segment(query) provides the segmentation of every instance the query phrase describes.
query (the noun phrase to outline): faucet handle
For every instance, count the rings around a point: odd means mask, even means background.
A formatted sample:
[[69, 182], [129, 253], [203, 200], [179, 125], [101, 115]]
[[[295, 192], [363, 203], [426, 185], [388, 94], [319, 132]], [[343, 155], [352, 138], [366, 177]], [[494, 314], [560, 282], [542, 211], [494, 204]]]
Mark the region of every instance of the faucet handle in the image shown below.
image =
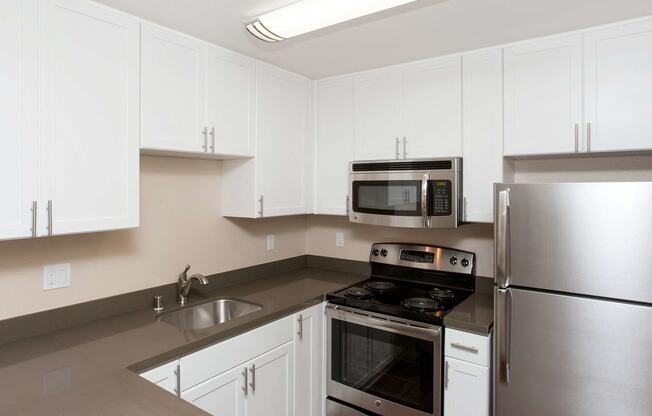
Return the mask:
[[191, 266], [187, 264], [183, 272], [178, 275], [180, 276], [178, 276], [180, 280], [187, 280], [187, 272], [190, 270]]

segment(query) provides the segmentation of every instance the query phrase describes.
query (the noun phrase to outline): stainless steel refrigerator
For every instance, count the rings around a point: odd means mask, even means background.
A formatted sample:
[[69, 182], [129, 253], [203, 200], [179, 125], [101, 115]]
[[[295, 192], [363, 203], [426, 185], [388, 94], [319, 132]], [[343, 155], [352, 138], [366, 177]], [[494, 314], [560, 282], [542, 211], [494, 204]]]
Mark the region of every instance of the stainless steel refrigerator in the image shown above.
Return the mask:
[[633, 183], [503, 184], [495, 185], [495, 255], [494, 416], [652, 416], [652, 182]]

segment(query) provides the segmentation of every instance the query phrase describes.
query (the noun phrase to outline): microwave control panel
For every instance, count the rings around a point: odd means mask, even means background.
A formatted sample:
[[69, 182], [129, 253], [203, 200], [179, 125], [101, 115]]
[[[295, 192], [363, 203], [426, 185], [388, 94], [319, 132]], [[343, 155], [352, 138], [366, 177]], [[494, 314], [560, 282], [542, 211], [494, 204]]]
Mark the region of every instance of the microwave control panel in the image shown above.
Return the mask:
[[429, 215], [436, 216], [450, 216], [452, 212], [453, 195], [452, 194], [452, 182], [448, 180], [432, 180], [430, 183], [430, 194], [431, 198]]

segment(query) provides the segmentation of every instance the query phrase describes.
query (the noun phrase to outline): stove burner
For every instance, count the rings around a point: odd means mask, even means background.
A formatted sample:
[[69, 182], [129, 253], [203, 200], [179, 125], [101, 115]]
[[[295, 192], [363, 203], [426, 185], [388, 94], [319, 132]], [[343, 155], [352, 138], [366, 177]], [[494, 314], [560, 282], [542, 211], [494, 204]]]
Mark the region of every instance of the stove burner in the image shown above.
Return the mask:
[[365, 284], [365, 288], [375, 292], [384, 292], [396, 289], [396, 284], [391, 282], [383, 281], [372, 281]]
[[372, 296], [372, 292], [371, 291], [361, 287], [352, 287], [344, 292], [344, 296], [359, 299], [367, 299], [371, 297]]
[[435, 300], [439, 302], [452, 301], [455, 297], [453, 291], [446, 289], [434, 288], [430, 293], [430, 297]]
[[409, 298], [402, 302], [404, 306], [410, 309], [416, 310], [424, 312], [434, 311], [439, 309], [439, 305], [435, 300], [427, 298]]

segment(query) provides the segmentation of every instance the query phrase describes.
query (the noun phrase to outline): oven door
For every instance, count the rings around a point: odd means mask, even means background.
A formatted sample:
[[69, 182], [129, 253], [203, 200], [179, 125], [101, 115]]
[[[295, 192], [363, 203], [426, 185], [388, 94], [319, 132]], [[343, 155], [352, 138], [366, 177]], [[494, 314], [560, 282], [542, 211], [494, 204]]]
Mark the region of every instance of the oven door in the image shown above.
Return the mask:
[[442, 364], [441, 327], [406, 321], [374, 314], [366, 315], [361, 311], [352, 312], [349, 308], [328, 306], [326, 310], [327, 318], [327, 392], [329, 396], [381, 415], [426, 416], [439, 416], [441, 412], [441, 368]]
[[454, 173], [432, 172], [398, 172], [376, 173], [358, 172], [350, 174], [350, 201], [349, 218], [351, 222], [376, 225], [412, 228], [453, 228], [458, 226], [458, 201], [459, 197], [458, 186]]

